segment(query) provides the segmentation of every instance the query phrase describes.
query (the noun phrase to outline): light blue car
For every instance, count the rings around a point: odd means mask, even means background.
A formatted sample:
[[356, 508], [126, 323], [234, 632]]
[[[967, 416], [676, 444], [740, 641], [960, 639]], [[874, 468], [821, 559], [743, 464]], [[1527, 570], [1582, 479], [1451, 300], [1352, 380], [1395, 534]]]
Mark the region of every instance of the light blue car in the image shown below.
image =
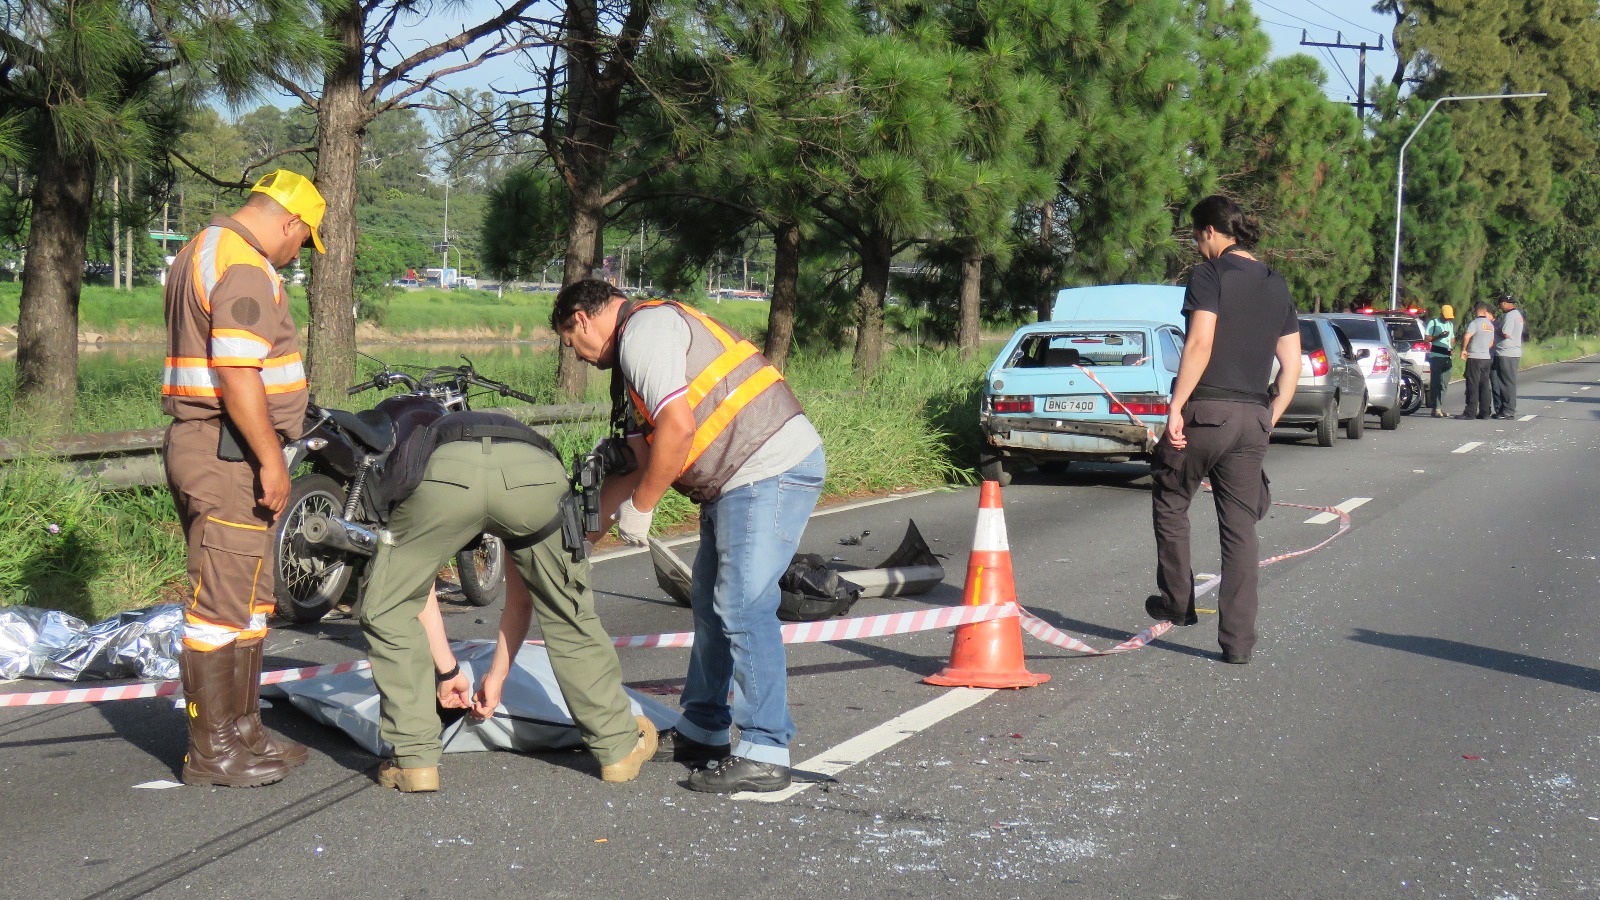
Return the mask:
[[1181, 309], [1184, 288], [1163, 285], [1118, 285], [1061, 290], [1053, 310], [1053, 320], [1020, 327], [986, 372], [978, 414], [985, 442], [978, 459], [981, 477], [1008, 485], [1016, 472], [1031, 467], [1061, 467], [1078, 460], [1113, 462], [1149, 459], [1164, 428], [1184, 339]]

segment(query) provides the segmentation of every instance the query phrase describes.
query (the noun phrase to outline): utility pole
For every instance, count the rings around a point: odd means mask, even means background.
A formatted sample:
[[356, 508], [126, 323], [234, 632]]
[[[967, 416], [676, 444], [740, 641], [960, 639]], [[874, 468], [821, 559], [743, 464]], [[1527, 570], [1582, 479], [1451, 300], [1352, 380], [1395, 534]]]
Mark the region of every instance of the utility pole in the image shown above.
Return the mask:
[[1386, 50], [1382, 34], [1378, 45], [1369, 45], [1364, 41], [1358, 44], [1350, 44], [1342, 42], [1342, 32], [1336, 32], [1336, 42], [1312, 42], [1307, 39], [1307, 33], [1303, 28], [1301, 46], [1307, 46], [1340, 49], [1354, 49], [1359, 51], [1358, 84], [1358, 100], [1352, 105], [1356, 107], [1359, 118], [1364, 121], [1367, 104], [1365, 99], [1366, 65], [1367, 60], [1366, 53], [1369, 49], [1380, 51]]

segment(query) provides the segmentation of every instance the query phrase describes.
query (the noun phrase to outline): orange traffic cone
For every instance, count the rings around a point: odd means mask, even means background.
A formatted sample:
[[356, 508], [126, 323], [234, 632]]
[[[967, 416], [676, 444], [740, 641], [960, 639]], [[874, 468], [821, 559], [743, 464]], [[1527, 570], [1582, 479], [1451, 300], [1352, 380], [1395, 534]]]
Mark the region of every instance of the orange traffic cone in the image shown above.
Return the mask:
[[[936, 685], [993, 688], [1019, 688], [1037, 685], [1049, 680], [1050, 675], [1036, 675], [1025, 670], [1020, 622], [1015, 616], [959, 625], [955, 634], [950, 664], [939, 673], [925, 678], [923, 682]], [[1017, 604], [1007, 536], [1000, 499], [1000, 484], [987, 480], [982, 484], [976, 530], [964, 588], [965, 605]]]

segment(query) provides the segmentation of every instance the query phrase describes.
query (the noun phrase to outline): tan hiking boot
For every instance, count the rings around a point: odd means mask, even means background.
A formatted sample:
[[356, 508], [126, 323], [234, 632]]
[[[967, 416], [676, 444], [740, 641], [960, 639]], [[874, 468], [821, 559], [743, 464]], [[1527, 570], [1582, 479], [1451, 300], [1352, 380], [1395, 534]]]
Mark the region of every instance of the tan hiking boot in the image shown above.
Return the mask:
[[658, 744], [658, 732], [654, 725], [646, 716], [638, 715], [636, 721], [639, 727], [639, 739], [634, 749], [619, 761], [601, 766], [601, 776], [603, 781], [611, 783], [622, 783], [634, 780], [639, 774], [642, 764], [655, 754]]
[[378, 782], [381, 786], [396, 789], [402, 792], [437, 792], [440, 785], [438, 766], [402, 768], [395, 760], [389, 759], [381, 762], [377, 775]]

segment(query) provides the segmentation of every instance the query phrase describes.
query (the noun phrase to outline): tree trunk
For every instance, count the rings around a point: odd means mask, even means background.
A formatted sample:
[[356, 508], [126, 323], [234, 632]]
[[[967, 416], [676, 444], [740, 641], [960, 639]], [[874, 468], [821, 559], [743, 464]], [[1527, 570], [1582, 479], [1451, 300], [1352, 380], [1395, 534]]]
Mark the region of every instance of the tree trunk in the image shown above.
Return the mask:
[[[563, 287], [592, 277], [603, 252], [604, 207], [601, 200], [602, 186], [597, 182], [585, 185], [572, 195], [569, 217], [563, 275]], [[587, 390], [588, 364], [579, 359], [570, 348], [561, 346], [558, 357], [558, 389], [564, 399], [575, 402], [583, 400]]]
[[881, 367], [884, 348], [884, 315], [892, 254], [892, 242], [890, 236], [880, 228], [874, 226], [861, 248], [861, 260], [862, 272], [857, 292], [857, 309], [858, 319], [857, 338], [853, 363], [856, 373], [863, 378], [872, 378]]
[[1039, 292], [1036, 299], [1037, 321], [1049, 321], [1053, 311], [1055, 290], [1054, 285], [1056, 270], [1053, 236], [1054, 220], [1054, 200], [1044, 203], [1041, 208], [1040, 241], [1042, 263], [1039, 275]]
[[344, 49], [339, 59], [328, 67], [318, 108], [318, 149], [316, 183], [327, 204], [319, 232], [327, 253], [314, 256], [308, 292], [310, 314], [307, 345], [310, 391], [325, 405], [337, 406], [344, 402], [346, 388], [355, 381], [355, 319], [354, 274], [357, 234], [355, 212], [357, 200], [357, 176], [364, 132], [372, 114], [362, 92], [363, 16], [361, 4], [352, 4], [331, 17], [329, 29]]
[[797, 222], [789, 220], [779, 223], [773, 230], [775, 249], [773, 282], [771, 286], [769, 318], [764, 354], [771, 363], [781, 371], [785, 368], [793, 339], [795, 319], [798, 307], [798, 289], [800, 228]]
[[31, 223], [23, 279], [18, 326], [15, 400], [18, 415], [32, 426], [32, 434], [42, 436], [68, 431], [74, 419], [78, 346], [78, 311], [96, 176], [94, 156], [81, 152], [66, 153], [53, 146], [40, 147], [39, 168], [33, 189]]
[[981, 279], [982, 273], [983, 255], [975, 241], [965, 241], [963, 246], [959, 303], [958, 346], [961, 358], [970, 361], [977, 353], [980, 335]]

